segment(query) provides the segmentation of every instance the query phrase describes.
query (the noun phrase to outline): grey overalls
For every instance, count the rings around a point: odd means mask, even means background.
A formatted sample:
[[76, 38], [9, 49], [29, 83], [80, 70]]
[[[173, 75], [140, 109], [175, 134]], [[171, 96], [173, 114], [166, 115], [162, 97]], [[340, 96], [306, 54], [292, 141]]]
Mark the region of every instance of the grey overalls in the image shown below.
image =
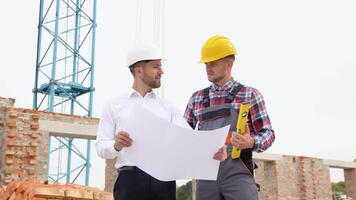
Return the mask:
[[[253, 173], [252, 151], [250, 149], [241, 151], [241, 158], [231, 159], [232, 144], [227, 144], [227, 159], [221, 163], [219, 167], [218, 176], [216, 181], [206, 180], [197, 180], [196, 200], [257, 200], [258, 196], [257, 187], [254, 180]], [[239, 90], [245, 86], [240, 84], [234, 88], [226, 98], [224, 104], [214, 106], [210, 108], [209, 88], [204, 88], [204, 96], [203, 103], [204, 107], [202, 111], [202, 121], [199, 121], [198, 130], [210, 130], [219, 128], [231, 124], [230, 131], [236, 131], [237, 111], [232, 107], [232, 103]]]

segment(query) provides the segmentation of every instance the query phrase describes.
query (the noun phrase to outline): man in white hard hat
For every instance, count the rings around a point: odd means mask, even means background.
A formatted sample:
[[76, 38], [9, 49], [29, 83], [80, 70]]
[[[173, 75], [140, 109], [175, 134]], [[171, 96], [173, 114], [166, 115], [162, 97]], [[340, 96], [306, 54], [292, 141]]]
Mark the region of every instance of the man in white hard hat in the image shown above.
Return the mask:
[[[189, 126], [185, 121], [180, 112], [170, 104], [157, 96], [152, 89], [161, 87], [161, 77], [163, 73], [161, 61], [163, 58], [159, 50], [153, 46], [149, 45], [140, 45], [129, 50], [127, 56], [127, 65], [134, 78], [134, 82], [128, 93], [115, 98], [107, 103], [103, 110], [98, 128], [97, 137], [96, 149], [99, 156], [106, 159], [113, 159], [117, 157], [116, 167], [120, 173], [113, 189], [115, 200], [174, 200], [176, 197], [176, 186], [175, 181], [163, 182], [154, 178], [129, 162], [122, 159], [122, 149], [129, 147], [133, 144], [129, 134], [123, 130], [125, 121], [129, 116], [130, 110], [133, 105], [139, 104], [152, 112], [176, 125], [182, 126], [188, 128]], [[212, 157], [217, 160], [222, 160], [226, 158], [226, 149], [223, 147]]]

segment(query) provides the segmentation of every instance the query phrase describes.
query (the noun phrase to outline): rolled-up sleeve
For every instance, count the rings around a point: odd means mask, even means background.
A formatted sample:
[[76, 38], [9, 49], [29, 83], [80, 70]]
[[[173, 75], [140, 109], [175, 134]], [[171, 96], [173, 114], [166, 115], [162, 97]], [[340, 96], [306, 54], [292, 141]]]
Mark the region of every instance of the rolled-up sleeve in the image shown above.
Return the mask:
[[97, 131], [96, 146], [96, 150], [99, 157], [106, 159], [113, 159], [118, 156], [119, 152], [118, 152], [114, 149], [115, 137], [115, 121], [114, 121], [111, 108], [110, 103], [107, 103], [104, 107], [99, 123]]
[[195, 116], [194, 115], [194, 109], [193, 111], [194, 106], [194, 102], [197, 95], [197, 92], [193, 94], [188, 103], [186, 107], [186, 108], [185, 112], [183, 116], [184, 118], [191, 127], [193, 129], [195, 129], [197, 122], [197, 120]]
[[254, 148], [253, 150], [257, 152], [262, 152], [266, 150], [271, 146], [275, 139], [275, 135], [266, 109], [264, 99], [262, 95], [259, 91], [255, 89], [252, 92], [251, 98], [250, 119], [252, 127], [250, 127], [250, 130], [252, 130], [252, 134], [254, 138], [255, 142]]

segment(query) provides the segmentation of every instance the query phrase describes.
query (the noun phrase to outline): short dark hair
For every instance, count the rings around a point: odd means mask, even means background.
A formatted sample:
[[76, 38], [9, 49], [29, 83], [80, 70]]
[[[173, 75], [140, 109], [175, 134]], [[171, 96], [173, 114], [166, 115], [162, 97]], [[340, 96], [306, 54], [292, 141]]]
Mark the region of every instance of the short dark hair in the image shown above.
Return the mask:
[[143, 61], [139, 61], [135, 63], [130, 66], [129, 65], [129, 69], [132, 74], [133, 76], [134, 74], [134, 69], [138, 66], [136, 65], [140, 63], [144, 63], [144, 64], [151, 61], [152, 60], [141, 60]]
[[226, 57], [229, 58], [231, 58], [234, 62], [235, 60], [235, 55], [233, 54]]
[[134, 74], [135, 64], [134, 64], [130, 66], [129, 65], [129, 69], [132, 74]]

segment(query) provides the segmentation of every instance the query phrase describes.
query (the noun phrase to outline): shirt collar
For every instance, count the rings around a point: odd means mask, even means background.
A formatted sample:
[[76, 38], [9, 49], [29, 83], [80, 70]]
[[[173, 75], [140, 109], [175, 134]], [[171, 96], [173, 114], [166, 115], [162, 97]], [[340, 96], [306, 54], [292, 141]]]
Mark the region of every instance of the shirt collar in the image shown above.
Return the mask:
[[211, 89], [213, 91], [230, 91], [234, 85], [236, 81], [235, 82], [233, 78], [231, 79], [226, 83], [222, 86], [218, 86], [217, 84], [213, 83], [212, 82]]
[[[142, 97], [140, 93], [131, 87], [130, 88], [128, 92], [128, 96], [129, 98], [134, 97]], [[142, 98], [145, 98], [146, 97], [155, 99], [157, 96], [157, 95], [152, 89], [151, 92], [146, 93], [145, 97]]]

